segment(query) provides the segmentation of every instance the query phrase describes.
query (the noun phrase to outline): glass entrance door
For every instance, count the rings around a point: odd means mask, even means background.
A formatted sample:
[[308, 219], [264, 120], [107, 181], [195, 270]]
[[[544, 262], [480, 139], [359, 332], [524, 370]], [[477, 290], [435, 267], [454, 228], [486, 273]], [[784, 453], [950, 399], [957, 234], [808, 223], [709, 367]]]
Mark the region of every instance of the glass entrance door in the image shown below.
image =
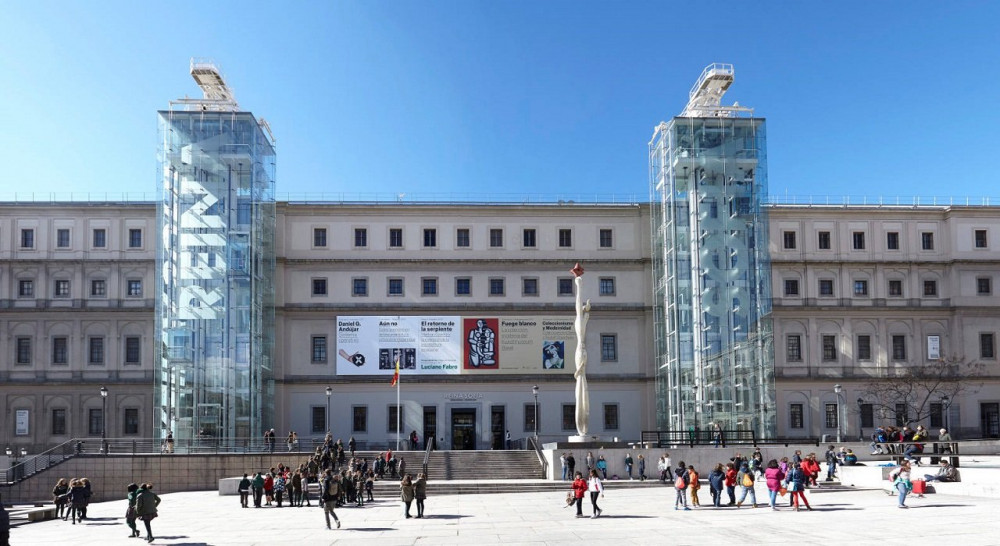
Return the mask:
[[458, 450], [472, 450], [476, 449], [476, 408], [453, 408], [451, 411], [451, 428], [452, 444], [451, 449]]
[[1000, 437], [1000, 403], [981, 403], [981, 433], [984, 438], [996, 438]]
[[505, 432], [506, 428], [505, 423], [505, 406], [491, 406], [491, 423], [492, 443], [491, 448], [495, 450], [500, 450], [505, 449]]
[[[427, 449], [428, 442], [436, 442], [437, 431], [436, 430], [437, 419], [436, 414], [436, 406], [425, 406], [423, 409], [423, 436], [424, 440], [422, 448]], [[437, 447], [435, 444], [435, 450]]]

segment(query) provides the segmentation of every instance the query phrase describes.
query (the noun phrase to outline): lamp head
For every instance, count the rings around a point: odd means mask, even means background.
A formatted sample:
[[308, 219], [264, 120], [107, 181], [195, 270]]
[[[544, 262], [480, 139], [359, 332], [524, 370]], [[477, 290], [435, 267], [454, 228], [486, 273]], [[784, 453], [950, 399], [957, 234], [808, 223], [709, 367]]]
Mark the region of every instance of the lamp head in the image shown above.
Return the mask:
[[13, 452], [11, 448], [8, 446], [5, 450], [5, 452], [6, 456], [10, 457], [11, 456]]
[[108, 395], [108, 389], [104, 386], [102, 386], [100, 390], [100, 393], [103, 398], [106, 398]]
[[532, 387], [532, 394], [536, 396], [537, 396], [539, 389], [537, 385], [536, 385]]
[[834, 387], [834, 392], [838, 394], [842, 392], [842, 386], [839, 384], [835, 384]]
[[332, 388], [328, 386], [325, 390], [326, 396], [328, 396], [328, 397], [332, 395]]

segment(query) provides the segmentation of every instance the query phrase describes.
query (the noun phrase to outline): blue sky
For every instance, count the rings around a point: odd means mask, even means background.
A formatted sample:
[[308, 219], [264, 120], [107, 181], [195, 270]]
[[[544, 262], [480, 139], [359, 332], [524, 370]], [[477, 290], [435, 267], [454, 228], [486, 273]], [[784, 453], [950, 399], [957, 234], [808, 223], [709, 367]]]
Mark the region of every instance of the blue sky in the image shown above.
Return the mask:
[[995, 163], [1000, 115], [995, 98], [1000, 90], [1000, 2], [597, 2], [593, 1], [197, 2], [0, 2], [0, 69], [4, 81], [0, 95], [0, 198], [17, 192], [156, 192], [156, 112], [174, 98], [201, 95], [187, 71], [190, 56], [211, 57], [221, 66], [241, 105], [270, 122], [278, 142], [277, 194], [435, 194], [630, 195], [643, 200], [648, 196], [647, 144], [656, 124], [682, 111], [690, 87], [707, 63], [734, 63], [737, 77], [724, 102], [750, 106], [767, 119], [769, 193], [778, 196], [991, 196], [1000, 202]]

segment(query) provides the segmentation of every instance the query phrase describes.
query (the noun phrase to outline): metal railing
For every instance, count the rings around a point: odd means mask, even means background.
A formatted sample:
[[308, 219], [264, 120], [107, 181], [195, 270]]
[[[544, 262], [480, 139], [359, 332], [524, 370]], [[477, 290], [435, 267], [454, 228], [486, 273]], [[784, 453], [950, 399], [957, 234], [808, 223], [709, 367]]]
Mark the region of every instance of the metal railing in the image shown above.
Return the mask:
[[70, 440], [41, 453], [14, 460], [12, 465], [4, 471], [4, 484], [14, 484], [56, 465], [75, 455], [75, 449], [74, 445], [77, 440]]
[[716, 431], [710, 430], [641, 431], [641, 443], [659, 448], [686, 445], [690, 447], [701, 446], [715, 446], [726, 447], [732, 445], [750, 445], [755, 447], [762, 445], [777, 445], [806, 444], [820, 446], [820, 438], [816, 437], [790, 438], [771, 438], [767, 439], [757, 438], [754, 430], [728, 430]]

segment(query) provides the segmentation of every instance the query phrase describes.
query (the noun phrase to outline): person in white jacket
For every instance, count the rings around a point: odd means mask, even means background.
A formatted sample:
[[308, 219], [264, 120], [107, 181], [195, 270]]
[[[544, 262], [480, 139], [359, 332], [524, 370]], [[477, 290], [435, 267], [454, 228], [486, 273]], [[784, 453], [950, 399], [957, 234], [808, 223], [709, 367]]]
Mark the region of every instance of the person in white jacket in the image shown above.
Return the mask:
[[590, 471], [590, 476], [588, 482], [588, 489], [591, 499], [593, 512], [591, 518], [596, 518], [600, 516], [602, 512], [597, 503], [598, 496], [603, 497], [603, 485], [595, 468]]

